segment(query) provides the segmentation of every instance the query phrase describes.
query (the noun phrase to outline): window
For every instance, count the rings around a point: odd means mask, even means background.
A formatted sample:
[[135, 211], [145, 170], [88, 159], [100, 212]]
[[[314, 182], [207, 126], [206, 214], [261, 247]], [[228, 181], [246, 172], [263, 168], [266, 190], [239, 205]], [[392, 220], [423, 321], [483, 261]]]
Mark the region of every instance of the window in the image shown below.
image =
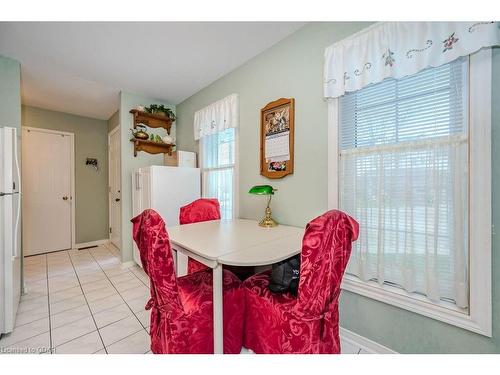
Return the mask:
[[230, 219], [235, 217], [235, 182], [236, 178], [235, 174], [236, 148], [236, 128], [230, 128], [225, 130], [200, 138], [200, 147], [202, 178], [202, 193], [203, 197], [218, 199], [221, 207], [221, 219]]
[[360, 225], [359, 239], [354, 244], [342, 288], [487, 335], [491, 335], [491, 282], [488, 278], [491, 261], [490, 145], [491, 55], [486, 51], [400, 79], [389, 79], [345, 95], [330, 103], [330, 205], [336, 206], [355, 217]]

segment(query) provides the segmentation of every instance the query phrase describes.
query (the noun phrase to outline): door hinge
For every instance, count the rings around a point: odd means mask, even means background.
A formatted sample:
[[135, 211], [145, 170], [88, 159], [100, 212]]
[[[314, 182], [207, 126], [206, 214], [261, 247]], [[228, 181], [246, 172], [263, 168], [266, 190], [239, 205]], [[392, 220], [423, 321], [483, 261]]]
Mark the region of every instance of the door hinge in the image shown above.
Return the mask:
[[109, 231], [110, 235], [112, 232], [112, 228], [110, 226]]

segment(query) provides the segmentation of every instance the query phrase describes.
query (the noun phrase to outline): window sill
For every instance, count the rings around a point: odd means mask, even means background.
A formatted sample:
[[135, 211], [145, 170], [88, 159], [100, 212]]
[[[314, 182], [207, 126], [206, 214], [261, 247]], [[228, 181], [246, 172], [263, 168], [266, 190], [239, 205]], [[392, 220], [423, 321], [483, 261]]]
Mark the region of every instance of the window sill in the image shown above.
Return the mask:
[[381, 286], [375, 282], [364, 282], [353, 276], [345, 274], [343, 280], [341, 287], [342, 289], [400, 308], [437, 320], [471, 331], [486, 336], [491, 337], [491, 332], [484, 328], [467, 313], [451, 304], [444, 303], [438, 304], [432, 303], [424, 297], [416, 296], [396, 287], [385, 285]]

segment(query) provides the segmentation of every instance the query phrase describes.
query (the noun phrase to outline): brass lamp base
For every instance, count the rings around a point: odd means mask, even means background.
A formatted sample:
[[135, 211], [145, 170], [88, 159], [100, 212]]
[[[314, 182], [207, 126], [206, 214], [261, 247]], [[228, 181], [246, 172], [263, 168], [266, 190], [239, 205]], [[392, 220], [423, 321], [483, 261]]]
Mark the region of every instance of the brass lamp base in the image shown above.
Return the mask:
[[271, 228], [269, 227], [274, 227], [278, 226], [278, 224], [271, 216], [271, 210], [268, 205], [268, 207], [266, 209], [266, 213], [264, 218], [259, 222], [259, 226], [264, 227]]

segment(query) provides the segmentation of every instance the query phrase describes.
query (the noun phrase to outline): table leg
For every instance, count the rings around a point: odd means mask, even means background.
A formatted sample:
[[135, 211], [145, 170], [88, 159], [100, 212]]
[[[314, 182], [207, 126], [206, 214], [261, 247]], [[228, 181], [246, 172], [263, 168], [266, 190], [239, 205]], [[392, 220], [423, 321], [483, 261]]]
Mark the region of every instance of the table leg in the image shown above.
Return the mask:
[[223, 272], [223, 268], [221, 264], [218, 264], [213, 270], [213, 318], [214, 340], [214, 354], [223, 354]]

